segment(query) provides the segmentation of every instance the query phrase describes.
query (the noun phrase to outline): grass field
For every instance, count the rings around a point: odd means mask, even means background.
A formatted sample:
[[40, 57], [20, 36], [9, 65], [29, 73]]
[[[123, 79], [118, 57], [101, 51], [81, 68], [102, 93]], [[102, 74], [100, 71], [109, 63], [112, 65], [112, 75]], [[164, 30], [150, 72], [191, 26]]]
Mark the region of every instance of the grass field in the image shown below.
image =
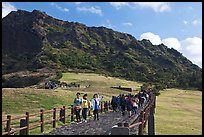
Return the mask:
[[[82, 97], [86, 93], [88, 94], [88, 98], [91, 99], [94, 93], [98, 93], [100, 96], [104, 95], [104, 101], [110, 100], [113, 95], [118, 95], [122, 93], [127, 94], [128, 92], [116, 89], [109, 88], [112, 86], [119, 86], [130, 87], [134, 89], [139, 89], [142, 84], [136, 82], [128, 81], [116, 78], [102, 76], [97, 74], [85, 73], [81, 74], [71, 73], [64, 73], [61, 81], [65, 81], [69, 83], [74, 82], [80, 83], [81, 88], [77, 88], [67, 89], [60, 88], [53, 90], [44, 89], [24, 88], [2, 88], [2, 119], [6, 119], [6, 115], [10, 114], [13, 118], [14, 117], [25, 115], [25, 112], [29, 112], [31, 114], [39, 112], [40, 109], [49, 110], [55, 107], [60, 108], [64, 105], [68, 107], [72, 104], [74, 99], [77, 92], [80, 92]], [[37, 130], [31, 131], [30, 134], [39, 134], [40, 128]], [[47, 125], [45, 131], [46, 132], [51, 131], [51, 125]], [[14, 125], [19, 124], [19, 122], [13, 122]], [[40, 118], [39, 117], [35, 117], [34, 121]], [[86, 88], [87, 85], [92, 85], [88, 88]], [[57, 125], [62, 125], [59, 121]], [[5, 123], [1, 126], [5, 128]], [[66, 112], [69, 113], [71, 112]]]
[[110, 88], [112, 86], [117, 86], [132, 87], [134, 90], [139, 89], [142, 84], [142, 83], [135, 82], [122, 79], [111, 77], [103, 76], [98, 74], [90, 73], [63, 73], [63, 77], [59, 80], [61, 81], [65, 81], [71, 83], [71, 82], [75, 82], [79, 83], [83, 86], [90, 85], [96, 87], [106, 87]]
[[[88, 98], [91, 99], [94, 93], [97, 93], [104, 96], [104, 100], [110, 100], [113, 95], [118, 95], [122, 93], [127, 94], [128, 92], [116, 89], [109, 88], [113, 86], [132, 87], [134, 90], [139, 89], [142, 83], [135, 82], [111, 77], [106, 77], [101, 75], [89, 73], [64, 73], [61, 81], [65, 81], [69, 83], [74, 82], [81, 84], [81, 88], [66, 89], [60, 88], [53, 90], [42, 89], [26, 88], [6, 88], [2, 89], [2, 119], [6, 119], [6, 115], [10, 114], [12, 117], [21, 116], [25, 114], [25, 112], [34, 113], [39, 112], [40, 109], [49, 110], [54, 107], [59, 108], [63, 106], [70, 106], [73, 102], [76, 92], [80, 92], [82, 96], [86, 93], [88, 94]], [[162, 91], [160, 96], [157, 99], [157, 103], [155, 117], [155, 122], [156, 134], [202, 134], [201, 130], [202, 126], [202, 92], [188, 90], [186, 93], [184, 90], [172, 89], [167, 89], [169, 90]], [[40, 134], [40, 129], [38, 126], [38, 129], [31, 131], [30, 134]], [[45, 132], [52, 130], [51, 125], [45, 127]], [[57, 125], [62, 125], [62, 123], [58, 122]], [[90, 85], [90, 88], [86, 88], [87, 85]], [[38, 118], [32, 120], [40, 119]], [[2, 127], [6, 126], [4, 124]]]
[[155, 118], [155, 130], [157, 135], [202, 135], [202, 92], [198, 91], [186, 90], [171, 89], [167, 89], [167, 90], [161, 92], [160, 96], [157, 97], [156, 105]]

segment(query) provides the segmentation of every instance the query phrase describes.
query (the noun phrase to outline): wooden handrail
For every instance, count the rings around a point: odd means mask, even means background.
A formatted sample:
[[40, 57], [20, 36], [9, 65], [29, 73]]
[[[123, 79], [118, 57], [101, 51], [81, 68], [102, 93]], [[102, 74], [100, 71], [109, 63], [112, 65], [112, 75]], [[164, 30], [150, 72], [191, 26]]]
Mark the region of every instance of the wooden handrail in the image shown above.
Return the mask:
[[1, 123], [6, 122], [9, 120], [7, 119], [1, 121], [3, 122]]
[[27, 126], [19, 128], [18, 128], [14, 130], [11, 130], [10, 133], [15, 133], [13, 132], [19, 131], [25, 129], [27, 129]]
[[[7, 128], [11, 128], [10, 127], [11, 120], [16, 120], [20, 119], [25, 118], [25, 126], [12, 130], [8, 130], [8, 131], [2, 133], [2, 135], [8, 135], [15, 132], [23, 130], [26, 130], [26, 134], [28, 134], [30, 129], [32, 129], [36, 127], [41, 126], [41, 132], [45, 131], [44, 130], [44, 125], [48, 123], [49, 122], [53, 122], [53, 128], [55, 128], [55, 122], [60, 120], [61, 119], [64, 124], [65, 122], [65, 118], [72, 116], [71, 117], [71, 121], [73, 121], [74, 120], [73, 115], [74, 117], [73, 109], [73, 105], [67, 107], [63, 106], [62, 108], [56, 108], [49, 110], [44, 111], [42, 108], [41, 111], [33, 114], [28, 114], [30, 113], [26, 112], [26, 115], [13, 118], [7, 116], [7, 119], [1, 121], [3, 122], [7, 122]], [[39, 115], [40, 120], [41, 118], [40, 122], [36, 122], [30, 125], [29, 124], [29, 118], [38, 115]], [[44, 114], [51, 113], [53, 112], [53, 116], [51, 120], [45, 120], [44, 118]], [[61, 116], [62, 117], [56, 118], [56, 112], [60, 112], [58, 111], [62, 111]], [[68, 109], [71, 109], [71, 114], [70, 111], [68, 115], [66, 115], [64, 111]], [[129, 126], [130, 128], [134, 126], [135, 126], [140, 123], [140, 122]], [[103, 106], [104, 103], [99, 104], [103, 107], [100, 108], [105, 109]], [[110, 107], [110, 104], [107, 106]], [[111, 102], [109, 101], [108, 101], [109, 103]], [[8, 124], [9, 122], [9, 126]], [[101, 111], [102, 113], [102, 110]]]
[[53, 108], [52, 110], [48, 110], [43, 112], [43, 114], [47, 113], [54, 112]]
[[9, 133], [7, 132], [3, 132], [2, 135], [7, 135]]
[[137, 123], [130, 125], [129, 128], [134, 128], [134, 127], [139, 125], [143, 123], [141, 122], [137, 122]]
[[23, 118], [24, 118], [28, 117], [26, 115], [24, 116], [18, 116], [20, 117], [11, 118], [11, 120], [15, 120]]
[[30, 129], [31, 129], [35, 127], [39, 126], [43, 123], [42, 122], [38, 122], [38, 123], [30, 125], [29, 128]]
[[[55, 108], [55, 110], [54, 109], [43, 111], [41, 108], [41, 111], [33, 114], [28, 114], [30, 113], [26, 112], [26, 115], [13, 118], [10, 117], [12, 116], [7, 117], [7, 119], [1, 121], [3, 122], [1, 123], [5, 122], [9, 123], [8, 127], [6, 128], [10, 128], [11, 119], [12, 120], [19, 120], [23, 118], [27, 119], [26, 120], [26, 122], [27, 126], [21, 127], [14, 130], [9, 130], [5, 132], [2, 133], [2, 135], [5, 135], [13, 133], [19, 131], [23, 130], [28, 129], [27, 132], [28, 135], [28, 130], [31, 129], [32, 129], [38, 126], [41, 126], [42, 129], [40, 130], [44, 130], [44, 124], [47, 124], [49, 122], [53, 122], [53, 126], [54, 128], [55, 121], [59, 121], [58, 119], [53, 117], [53, 119], [51, 120], [44, 120], [44, 114], [53, 112], [53, 116], [54, 115], [54, 111], [55, 113], [61, 111], [59, 110], [64, 111], [68, 109], [70, 109], [73, 107], [71, 106], [66, 107], [64, 105], [62, 108]], [[30, 117], [37, 116], [37, 115], [41, 115], [41, 120], [43, 121], [39, 122], [29, 125], [29, 119]], [[66, 116], [62, 116], [59, 118], [63, 119], [70, 116], [74, 116], [71, 113]]]
[[29, 117], [33, 117], [34, 116], [39, 115], [39, 111], [38, 113], [30, 114]]

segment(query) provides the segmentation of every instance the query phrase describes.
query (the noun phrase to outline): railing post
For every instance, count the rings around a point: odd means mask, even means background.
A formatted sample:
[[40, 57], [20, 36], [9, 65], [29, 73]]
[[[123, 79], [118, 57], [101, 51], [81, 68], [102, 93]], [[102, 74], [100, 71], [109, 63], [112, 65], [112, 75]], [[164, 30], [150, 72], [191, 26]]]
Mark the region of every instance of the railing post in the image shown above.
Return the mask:
[[[155, 110], [154, 105], [151, 105], [150, 108], [150, 112], [148, 120], [148, 135], [155, 135], [155, 126], [154, 123], [155, 125], [154, 120], [154, 108]], [[153, 101], [155, 101], [154, 99]]]
[[154, 93], [153, 95], [154, 99], [153, 97], [154, 108], [156, 108], [156, 95]]
[[140, 122], [142, 122], [139, 126], [139, 130], [138, 134], [141, 135], [143, 135], [143, 131], [144, 123], [144, 111], [142, 110], [140, 114]]
[[26, 131], [26, 135], [29, 135], [29, 112], [26, 112], [26, 124], [27, 128]]
[[63, 122], [61, 121], [63, 121], [62, 118], [63, 112], [61, 111], [63, 111], [61, 107], [60, 110], [60, 117], [59, 121]]
[[71, 107], [71, 121], [74, 121], [74, 108], [72, 104]]
[[[20, 128], [27, 126], [26, 125], [26, 119], [20, 119]], [[21, 132], [18, 134], [23, 135], [27, 135], [26, 131], [27, 132], [26, 130], [28, 129], [23, 129], [19, 131]]]
[[65, 106], [63, 106], [63, 112], [62, 110], [64, 118], [63, 117], [62, 121], [65, 125]]
[[10, 131], [11, 127], [10, 129], [11, 121], [11, 115], [7, 115], [7, 120], [6, 129], [6, 133], [7, 131], [9, 136], [10, 135]]
[[144, 127], [143, 128], [147, 127], [146, 126], [148, 115], [148, 107], [149, 107], [148, 105], [145, 109], [144, 115], [144, 119], [145, 123], [144, 121]]
[[41, 133], [44, 132], [44, 116], [43, 109], [41, 109], [40, 112], [41, 112], [40, 116], [41, 128]]
[[56, 126], [56, 108], [53, 108], [53, 128], [57, 127]]

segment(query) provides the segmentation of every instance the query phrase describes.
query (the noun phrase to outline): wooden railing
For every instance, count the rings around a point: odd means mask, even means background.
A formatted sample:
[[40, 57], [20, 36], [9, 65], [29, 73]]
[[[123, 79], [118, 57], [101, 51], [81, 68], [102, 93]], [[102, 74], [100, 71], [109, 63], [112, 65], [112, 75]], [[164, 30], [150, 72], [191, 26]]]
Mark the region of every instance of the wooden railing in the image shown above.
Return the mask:
[[[30, 130], [31, 130], [40, 126], [40, 132], [43, 133], [45, 125], [51, 122], [52, 124], [52, 128], [56, 128], [56, 123], [57, 121], [61, 121], [64, 125], [65, 124], [66, 118], [70, 117], [70, 121], [73, 122], [74, 120], [74, 109], [73, 105], [67, 107], [65, 106], [61, 107], [63, 108], [52, 108], [54, 109], [44, 111], [42, 108], [39, 113], [29, 114], [29, 112], [26, 112], [24, 116], [21, 116], [13, 118], [12, 119], [11, 115], [7, 115], [7, 119], [3, 120], [2, 121], [2, 128], [4, 123], [6, 122], [6, 127], [3, 129], [6, 131], [1, 134], [3, 135], [10, 135], [19, 131], [19, 134], [22, 135], [28, 135]], [[108, 101], [108, 108], [104, 108], [104, 105], [105, 101], [101, 101], [103, 102], [100, 102], [100, 110], [101, 114], [105, 109], [110, 109], [110, 101]], [[18, 128], [13, 128], [11, 123], [16, 120], [20, 120], [20, 126], [16, 127]], [[30, 118], [35, 117], [39, 115], [39, 119], [35, 122], [31, 124]], [[45, 114], [47, 114], [48, 113], [52, 113], [52, 115], [51, 119], [45, 119]], [[89, 116], [91, 116], [91, 111], [89, 108], [88, 115]], [[70, 112], [67, 116], [66, 112], [68, 112], [65, 110], [70, 110], [71, 114]], [[59, 116], [57, 119], [57, 112], [59, 112]]]
[[138, 130], [138, 135], [143, 135], [144, 131], [144, 130], [146, 127], [147, 121], [148, 123], [148, 135], [154, 135], [154, 112], [156, 97], [153, 93], [150, 97], [149, 101], [144, 104], [143, 105], [143, 106], [138, 109], [137, 115], [135, 115], [129, 123], [125, 122], [123, 123], [119, 123], [116, 125], [112, 127], [111, 135], [130, 135], [130, 129], [135, 128], [139, 129]]

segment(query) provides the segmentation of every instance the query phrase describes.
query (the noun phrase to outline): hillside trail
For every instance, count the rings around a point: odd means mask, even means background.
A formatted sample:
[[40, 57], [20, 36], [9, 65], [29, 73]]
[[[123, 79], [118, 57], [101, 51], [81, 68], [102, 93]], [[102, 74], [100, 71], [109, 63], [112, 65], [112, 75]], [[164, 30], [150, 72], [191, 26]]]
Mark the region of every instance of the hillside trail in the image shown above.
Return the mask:
[[104, 113], [99, 113], [99, 120], [94, 121], [93, 118], [94, 117], [89, 117], [86, 124], [85, 122], [81, 123], [78, 124], [74, 123], [67, 125], [65, 125], [59, 128], [57, 128], [50, 132], [43, 135], [110, 135], [111, 133], [111, 128], [121, 122], [127, 122], [133, 117], [137, 115], [132, 115], [131, 118], [129, 118], [127, 112], [123, 117], [121, 113], [122, 112], [115, 112], [112, 111]]

